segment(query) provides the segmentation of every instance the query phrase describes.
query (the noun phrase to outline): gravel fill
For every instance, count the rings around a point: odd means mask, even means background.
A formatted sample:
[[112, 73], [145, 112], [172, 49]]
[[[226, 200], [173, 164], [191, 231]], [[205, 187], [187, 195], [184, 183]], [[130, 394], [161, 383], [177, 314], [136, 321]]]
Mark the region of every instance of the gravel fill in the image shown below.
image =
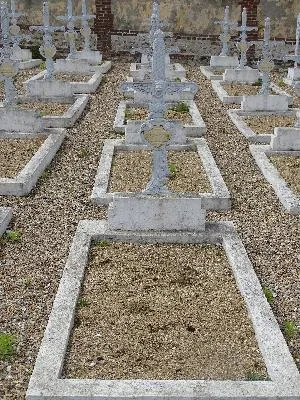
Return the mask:
[[[151, 153], [147, 151], [118, 151], [114, 157], [109, 185], [109, 192], [139, 192], [145, 189], [151, 177], [152, 163]], [[171, 178], [168, 183], [168, 188], [172, 191], [176, 192], [203, 193], [211, 190], [207, 176], [198, 153], [194, 151], [170, 151], [168, 154], [168, 163], [171, 174]]]
[[250, 85], [240, 84], [223, 84], [222, 86], [228, 94], [229, 95], [231, 96], [256, 95], [258, 94], [261, 88], [261, 86]]
[[[127, 124], [127, 120], [144, 120], [148, 118], [149, 112], [147, 109], [143, 108], [137, 108], [129, 107], [126, 109], [125, 120], [125, 124]], [[189, 124], [193, 123], [191, 115], [187, 112], [179, 112], [175, 110], [169, 109], [165, 114], [165, 118], [174, 120], [178, 120], [183, 123], [185, 124]]]
[[261, 116], [245, 117], [244, 120], [247, 125], [257, 134], [274, 134], [274, 127], [288, 127], [295, 126], [296, 122], [296, 117], [285, 116], [273, 115], [267, 116]]
[[[41, 72], [40, 67], [36, 67], [31, 69], [25, 70], [20, 70], [16, 76], [14, 78], [14, 83], [17, 91], [19, 95], [24, 95], [26, 91], [23, 86], [24, 82], [40, 72]], [[5, 99], [4, 92], [4, 82], [0, 80], [0, 100], [1, 102]]]
[[[0, 361], [0, 398], [7, 400], [24, 399], [28, 383], [49, 316], [62, 272], [68, 255], [70, 247], [79, 219], [106, 218], [106, 208], [92, 205], [90, 198], [104, 139], [120, 137], [112, 129], [117, 108], [122, 98], [119, 89], [120, 84], [126, 81], [130, 64], [115, 62], [112, 69], [107, 75], [107, 80], [101, 84], [97, 92], [91, 95], [91, 102], [85, 114], [68, 133], [63, 145], [34, 191], [26, 197], [1, 197], [1, 206], [13, 206], [13, 219], [10, 228], [21, 231], [22, 235], [19, 241], [2, 240], [0, 251], [1, 260], [0, 277], [0, 331], [16, 335], [15, 353], [10, 360]], [[233, 198], [233, 210], [229, 212], [208, 212], [208, 220], [228, 220], [234, 222], [262, 285], [273, 291], [275, 296], [271, 306], [282, 329], [286, 320], [300, 324], [300, 257], [299, 252], [300, 216], [290, 215], [283, 209], [272, 188], [264, 178], [249, 151], [249, 144], [230, 120], [226, 112], [228, 107], [219, 102], [208, 81], [201, 73], [199, 67], [188, 67], [188, 79], [197, 81], [201, 88], [195, 98], [207, 126], [206, 138]], [[300, 333], [292, 336], [284, 335], [296, 362], [300, 368]]]
[[283, 156], [273, 156], [269, 157], [272, 162], [276, 167], [278, 171], [282, 177], [286, 182], [291, 189], [300, 195], [300, 157], [298, 156], [291, 157]]
[[63, 115], [71, 106], [71, 104], [61, 103], [47, 102], [49, 103], [39, 102], [29, 102], [27, 103], [21, 103], [17, 106], [21, 109], [36, 110], [40, 112], [42, 116], [49, 115]]
[[55, 79], [58, 80], [60, 80], [68, 82], [87, 82], [92, 78], [92, 74], [84, 74], [66, 73], [56, 73], [55, 75]]
[[41, 138], [29, 139], [0, 139], [0, 178], [12, 178], [16, 177], [30, 160], [45, 140], [45, 137]]
[[245, 305], [238, 290], [224, 251], [221, 246], [179, 245], [147, 245], [114, 243], [104, 248], [96, 245], [91, 250], [89, 264], [86, 271], [81, 298], [75, 319], [75, 323], [64, 374], [67, 378], [130, 379], [244, 379], [251, 374], [266, 375], [266, 370], [256, 342], [254, 333], [248, 318]]

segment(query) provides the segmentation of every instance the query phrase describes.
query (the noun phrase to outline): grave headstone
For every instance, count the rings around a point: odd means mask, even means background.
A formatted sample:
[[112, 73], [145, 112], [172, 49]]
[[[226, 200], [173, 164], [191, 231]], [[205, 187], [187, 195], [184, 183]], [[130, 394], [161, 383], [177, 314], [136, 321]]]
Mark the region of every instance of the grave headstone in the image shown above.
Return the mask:
[[222, 44], [222, 48], [221, 52], [219, 56], [212, 56], [210, 62], [210, 67], [222, 68], [237, 67], [239, 64], [238, 58], [235, 56], [228, 56], [229, 49], [229, 45], [231, 38], [230, 32], [237, 28], [237, 23], [229, 20], [229, 6], [226, 6], [224, 15], [224, 19], [221, 21], [215, 21], [215, 24], [222, 25], [222, 32], [219, 37]]
[[296, 39], [296, 41], [294, 55], [288, 55], [283, 59], [294, 61], [294, 68], [289, 68], [288, 71], [288, 75], [286, 80], [286, 83], [293, 86], [299, 82], [300, 82], [300, 13], [297, 18]]
[[262, 87], [259, 93], [263, 95], [268, 95], [270, 92], [270, 74], [273, 69], [275, 65], [272, 56], [270, 44], [270, 18], [265, 18], [264, 39], [262, 56], [262, 59], [258, 63], [258, 68], [262, 75]]

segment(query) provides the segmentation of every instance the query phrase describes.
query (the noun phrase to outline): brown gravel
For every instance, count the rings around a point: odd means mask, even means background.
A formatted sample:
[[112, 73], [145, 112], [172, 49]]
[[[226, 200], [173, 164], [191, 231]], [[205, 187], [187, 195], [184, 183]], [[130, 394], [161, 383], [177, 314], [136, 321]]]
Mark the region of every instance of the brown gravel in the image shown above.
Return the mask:
[[92, 77], [92, 75], [90, 74], [84, 74], [66, 73], [56, 73], [55, 76], [56, 79], [68, 82], [68, 81], [73, 82], [88, 82]]
[[[128, 152], [122, 151], [117, 153], [114, 157], [112, 171], [109, 186], [109, 192], [139, 192], [146, 188], [151, 176], [151, 165], [152, 161], [150, 152], [144, 151], [137, 152], [133, 151]], [[171, 191], [178, 192], [203, 193], [211, 191], [210, 185], [200, 158], [196, 152], [192, 151], [170, 151], [168, 155], [168, 160], [169, 166], [173, 172], [169, 181], [168, 187]]]
[[[25, 94], [25, 90], [23, 86], [24, 82], [40, 72], [42, 71], [38, 68], [40, 67], [36, 67], [31, 69], [25, 70], [20, 70], [14, 79], [14, 83], [16, 87], [17, 91], [19, 95], [23, 95]], [[4, 99], [4, 82], [0, 81], [0, 101], [2, 102]]]
[[[147, 109], [143, 108], [137, 108], [129, 107], [126, 109], [125, 120], [125, 124], [127, 124], [127, 119], [134, 120], [143, 120], [148, 118], [149, 113]], [[191, 115], [187, 112], [179, 112], [175, 110], [170, 109], [166, 111], [165, 117], [168, 119], [178, 120], [183, 123], [186, 124], [190, 124], [192, 123], [192, 119]]]
[[69, 378], [129, 379], [245, 379], [251, 374], [266, 375], [266, 370], [256, 342], [254, 333], [248, 318], [245, 305], [238, 290], [224, 251], [218, 246], [182, 245], [147, 245], [114, 243], [104, 248], [95, 245], [91, 251], [82, 292], [83, 306], [78, 307], [64, 375]]
[[33, 139], [0, 139], [0, 178], [14, 178], [22, 170], [45, 140], [45, 138], [37, 138]]
[[38, 110], [41, 114], [42, 116], [51, 115], [63, 115], [71, 106], [71, 104], [61, 103], [47, 102], [30, 102], [26, 103], [21, 103], [17, 106], [22, 109], [27, 109]]
[[251, 95], [255, 95], [259, 93], [261, 86], [250, 85], [240, 84], [222, 84], [222, 86], [228, 94], [228, 95], [233, 96]]
[[274, 127], [286, 127], [295, 126], [296, 121], [296, 117], [290, 116], [285, 116], [272, 115], [268, 116], [261, 116], [245, 117], [244, 120], [247, 125], [257, 134], [274, 134]]
[[282, 177], [287, 183], [290, 188], [297, 193], [300, 194], [300, 157], [274, 156], [270, 157], [270, 159], [275, 166]]

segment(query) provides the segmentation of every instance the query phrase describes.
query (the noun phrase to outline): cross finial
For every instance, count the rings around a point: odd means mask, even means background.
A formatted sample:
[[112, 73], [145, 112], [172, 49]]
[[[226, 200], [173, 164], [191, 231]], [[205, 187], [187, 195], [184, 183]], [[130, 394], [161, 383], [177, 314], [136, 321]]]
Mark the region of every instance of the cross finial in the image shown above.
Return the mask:
[[261, 73], [262, 71], [262, 87], [260, 91], [260, 94], [264, 95], [268, 95], [270, 91], [270, 72], [273, 70], [274, 66], [274, 60], [273, 62], [270, 46], [270, 39], [271, 35], [270, 30], [270, 18], [266, 18], [265, 20], [264, 37], [263, 49], [263, 53], [261, 61], [258, 62], [258, 68]]
[[70, 58], [74, 58], [76, 51], [76, 40], [77, 34], [75, 30], [75, 26], [74, 22], [80, 19], [80, 17], [74, 16], [73, 13], [73, 1], [71, 0], [67, 0], [67, 15], [63, 16], [59, 16], [55, 18], [58, 20], [67, 21], [67, 27], [68, 31], [64, 34], [69, 43], [69, 50], [70, 50], [69, 54]]
[[222, 25], [222, 32], [220, 36], [219, 37], [222, 43], [222, 50], [220, 54], [220, 56], [227, 56], [228, 52], [228, 42], [229, 44], [231, 38], [230, 31], [230, 30], [235, 29], [237, 24], [236, 23], [229, 20], [229, 5], [225, 7], [224, 15], [224, 19], [221, 21], [215, 21], [215, 24]]
[[289, 60], [294, 61], [294, 67], [297, 68], [300, 63], [300, 13], [297, 18], [296, 37], [296, 41], [294, 55], [290, 55], [290, 54], [284, 57], [284, 60]]

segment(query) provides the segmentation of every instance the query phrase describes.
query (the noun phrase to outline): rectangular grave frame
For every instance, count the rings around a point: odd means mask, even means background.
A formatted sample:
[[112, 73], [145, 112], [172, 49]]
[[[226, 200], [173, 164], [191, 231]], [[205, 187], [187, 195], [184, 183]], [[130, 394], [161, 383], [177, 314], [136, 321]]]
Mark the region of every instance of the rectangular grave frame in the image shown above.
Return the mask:
[[12, 208], [10, 207], [0, 207], [0, 238], [6, 230], [11, 220], [12, 216]]
[[[189, 108], [189, 112], [192, 120], [192, 124], [184, 124], [182, 125], [185, 135], [189, 137], [200, 137], [205, 135], [207, 129], [204, 121], [195, 102], [192, 100], [180, 100], [182, 101], [167, 102], [167, 106], [181, 102], [186, 104]], [[135, 108], [137, 107], [148, 108], [149, 104], [146, 102], [136, 102], [128, 100], [122, 100], [119, 104], [114, 122], [113, 128], [116, 132], [121, 133], [125, 133], [126, 128], [130, 123], [126, 125], [125, 122], [125, 116], [126, 108]], [[141, 126], [143, 121], [141, 120]], [[134, 122], [137, 123], [136, 119]]]
[[[223, 79], [223, 72], [219, 74], [218, 74], [213, 71], [218, 69], [218, 67], [204, 66], [203, 65], [199, 67], [201, 72], [208, 80], [215, 81], [222, 81]], [[226, 67], [219, 67], [220, 71], [222, 71], [226, 69]]]
[[[236, 82], [228, 82], [221, 80], [217, 80], [219, 81], [212, 81], [211, 84], [213, 89], [216, 93], [220, 101], [225, 104], [240, 104], [243, 100], [244, 95], [234, 96], [229, 95], [227, 91], [225, 90], [224, 85], [230, 85], [231, 83], [235, 85], [247, 85], [247, 84]], [[274, 94], [286, 96], [288, 99], [289, 106], [293, 104], [293, 97], [273, 83], [270, 84], [270, 88], [274, 93]]]
[[[161, 399], [190, 400], [194, 399], [209, 400], [297, 400], [300, 395], [300, 376], [274, 315], [263, 293], [261, 286], [243, 245], [232, 222], [222, 222], [206, 223], [206, 230], [202, 232], [140, 232], [110, 231], [106, 220], [81, 220], [78, 225], [49, 319], [39, 351], [26, 395], [26, 400], [59, 399], [103, 400], [120, 399], [126, 400]], [[221, 244], [225, 251], [239, 290], [245, 302], [259, 348], [268, 372], [269, 381], [240, 381], [228, 380], [222, 381], [204, 380], [127, 380], [73, 379], [60, 379], [64, 360], [73, 324], [77, 302], [80, 292], [92, 240], [108, 240], [139, 243], [176, 243]]]
[[275, 165], [269, 160], [269, 156], [300, 156], [300, 150], [286, 151], [273, 150], [269, 145], [250, 145], [250, 151], [263, 175], [268, 182], [272, 187], [279, 200], [285, 209], [290, 213], [296, 215], [300, 214], [300, 195], [295, 194], [288, 186], [285, 180], [281, 176]]
[[[202, 163], [213, 191], [209, 193], [192, 194], [192, 198], [202, 198], [202, 208], [209, 210], [231, 210], [231, 201], [230, 194], [212, 155], [205, 139], [200, 138], [198, 139], [191, 139], [189, 143], [185, 145], [174, 145], [169, 147], [169, 150], [180, 151], [188, 150], [195, 146], [197, 147], [197, 152]], [[137, 195], [135, 193], [113, 192], [108, 192], [109, 183], [112, 165], [113, 157], [116, 151], [132, 151], [149, 150], [149, 147], [142, 145], [126, 145], [123, 139], [107, 139], [104, 143], [92, 192], [91, 199], [93, 203], [100, 205], [107, 205], [112, 202], [115, 197], [124, 197]]]
[[46, 129], [40, 133], [26, 133], [0, 132], [0, 139], [31, 139], [46, 136], [45, 140], [36, 152], [31, 159], [17, 175], [15, 178], [0, 178], [0, 195], [11, 196], [23, 196], [29, 194], [30, 192], [36, 184], [43, 172], [51, 162], [62, 144], [62, 143], [66, 136], [66, 130], [61, 128], [54, 129]]
[[[107, 73], [111, 69], [112, 63], [111, 61], [102, 61], [100, 65], [94, 64], [90, 64], [87, 60], [79, 58], [71, 59], [65, 58], [67, 59], [59, 59], [55, 61], [54, 68], [56, 73], [72, 73], [76, 74], [85, 73], [94, 73], [99, 70], [103, 74]], [[79, 64], [79, 67], [76, 67], [76, 63]]]
[[244, 120], [245, 117], [258, 116], [266, 116], [270, 115], [281, 116], [296, 116], [296, 114], [300, 109], [292, 108], [286, 111], [256, 111], [254, 112], [250, 111], [246, 111], [239, 109], [231, 109], [227, 110], [227, 114], [228, 114], [231, 120], [239, 131], [252, 143], [261, 144], [270, 144], [273, 134], [257, 134], [248, 126]]

